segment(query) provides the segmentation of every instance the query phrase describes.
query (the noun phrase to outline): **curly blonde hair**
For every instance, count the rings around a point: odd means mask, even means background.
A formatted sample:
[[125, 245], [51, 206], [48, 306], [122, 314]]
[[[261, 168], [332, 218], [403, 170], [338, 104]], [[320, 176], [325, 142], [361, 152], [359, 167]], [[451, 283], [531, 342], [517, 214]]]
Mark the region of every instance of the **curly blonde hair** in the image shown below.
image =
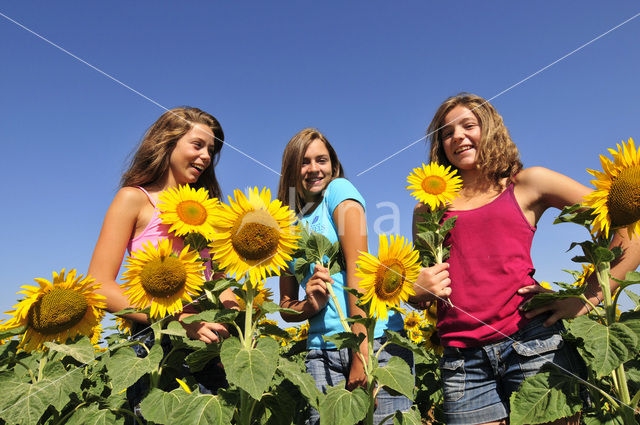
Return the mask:
[[478, 119], [481, 129], [481, 143], [477, 148], [476, 161], [477, 167], [488, 181], [496, 186], [501, 186], [502, 179], [506, 178], [510, 181], [523, 167], [517, 147], [511, 138], [502, 118], [491, 104], [486, 100], [476, 95], [468, 93], [461, 93], [447, 99], [440, 105], [427, 129], [427, 137], [430, 141], [430, 161], [454, 168], [446, 156], [442, 143], [442, 129], [448, 123], [444, 122], [445, 117], [454, 107], [461, 105], [469, 109]]

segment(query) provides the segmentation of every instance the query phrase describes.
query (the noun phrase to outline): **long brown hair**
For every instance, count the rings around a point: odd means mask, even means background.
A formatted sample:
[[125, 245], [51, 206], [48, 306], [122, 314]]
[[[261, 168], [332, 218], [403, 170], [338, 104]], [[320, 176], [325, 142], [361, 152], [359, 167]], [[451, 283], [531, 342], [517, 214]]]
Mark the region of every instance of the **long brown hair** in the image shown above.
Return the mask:
[[329, 153], [332, 169], [332, 175], [331, 180], [342, 177], [344, 177], [344, 171], [342, 166], [334, 149], [324, 135], [316, 129], [312, 128], [307, 128], [300, 131], [290, 139], [284, 150], [282, 159], [281, 174], [278, 190], [278, 199], [286, 205], [291, 206], [290, 192], [290, 188], [295, 188], [295, 213], [301, 212], [305, 203], [300, 171], [302, 167], [304, 155], [310, 144], [315, 140], [321, 140], [325, 145]]
[[185, 106], [175, 108], [167, 111], [147, 130], [132, 159], [128, 169], [121, 178], [121, 186], [143, 186], [152, 184], [160, 180], [169, 169], [169, 160], [178, 140], [193, 128], [194, 124], [202, 124], [211, 129], [214, 137], [214, 145], [211, 154], [211, 163], [204, 171], [193, 186], [197, 188], [202, 187], [209, 191], [210, 196], [220, 198], [221, 190], [215, 174], [215, 166], [218, 162], [224, 139], [224, 135], [221, 125], [215, 117], [197, 108]]
[[427, 136], [430, 141], [430, 161], [437, 162], [442, 165], [448, 166], [452, 165], [447, 158], [442, 143], [442, 129], [446, 124], [443, 119], [453, 108], [459, 105], [467, 107], [478, 119], [481, 129], [481, 143], [477, 148], [476, 161], [477, 167], [488, 181], [499, 187], [503, 178], [511, 180], [523, 167], [517, 147], [511, 138], [502, 118], [491, 104], [481, 97], [468, 93], [461, 93], [444, 101], [437, 110], [427, 130]]

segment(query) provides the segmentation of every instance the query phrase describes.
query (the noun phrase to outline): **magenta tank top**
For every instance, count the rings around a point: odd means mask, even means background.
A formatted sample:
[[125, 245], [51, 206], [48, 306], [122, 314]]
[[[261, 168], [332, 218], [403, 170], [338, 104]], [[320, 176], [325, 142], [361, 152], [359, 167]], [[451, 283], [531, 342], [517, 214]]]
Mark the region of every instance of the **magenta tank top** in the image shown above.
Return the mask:
[[445, 243], [451, 247], [449, 262], [452, 293], [451, 298], [454, 307], [438, 301], [438, 323], [439, 335], [443, 345], [463, 348], [479, 346], [498, 341], [514, 333], [528, 322], [518, 308], [530, 296], [522, 296], [517, 293], [519, 288], [537, 283], [533, 278], [534, 271], [530, 253], [532, 241], [536, 228], [530, 225], [517, 202], [512, 183], [494, 200], [488, 204], [472, 210], [447, 211], [444, 217], [458, 216], [456, 223]]
[[[174, 253], [178, 254], [184, 247], [184, 243], [182, 239], [169, 233], [170, 226], [163, 223], [159, 216], [160, 212], [157, 208], [155, 202], [148, 192], [144, 188], [137, 186], [137, 188], [144, 192], [155, 209], [149, 222], [141, 234], [134, 238], [130, 239], [127, 248], [129, 255], [135, 251], [143, 249], [143, 245], [148, 241], [152, 241], [153, 245], [157, 248], [159, 241], [165, 239], [171, 239]], [[208, 263], [205, 270], [205, 278], [210, 280], [211, 274], [211, 269]], [[200, 256], [210, 256], [206, 250], [202, 250]]]

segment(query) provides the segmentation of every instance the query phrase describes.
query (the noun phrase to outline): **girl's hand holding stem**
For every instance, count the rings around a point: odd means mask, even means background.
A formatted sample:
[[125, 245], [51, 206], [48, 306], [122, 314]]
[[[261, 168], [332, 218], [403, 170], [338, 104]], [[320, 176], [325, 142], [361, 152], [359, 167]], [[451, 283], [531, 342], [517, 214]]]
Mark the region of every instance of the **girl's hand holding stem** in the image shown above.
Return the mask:
[[429, 267], [421, 269], [417, 279], [413, 287], [415, 294], [409, 298], [409, 302], [413, 304], [418, 304], [427, 302], [431, 302], [438, 299], [442, 300], [447, 299], [451, 294], [452, 290], [450, 286], [451, 282], [448, 270], [449, 264], [445, 262]]
[[319, 264], [315, 264], [314, 273], [309, 279], [305, 288], [307, 303], [312, 311], [309, 313], [315, 314], [325, 307], [328, 301], [330, 295], [326, 284], [333, 284], [333, 280], [330, 275], [328, 269]]

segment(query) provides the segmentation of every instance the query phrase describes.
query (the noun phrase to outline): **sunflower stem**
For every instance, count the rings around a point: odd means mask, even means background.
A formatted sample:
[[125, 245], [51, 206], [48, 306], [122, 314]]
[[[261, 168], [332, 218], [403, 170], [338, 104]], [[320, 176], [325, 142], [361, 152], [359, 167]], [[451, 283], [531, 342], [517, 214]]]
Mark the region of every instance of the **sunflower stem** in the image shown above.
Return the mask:
[[38, 377], [38, 381], [40, 381], [43, 379], [43, 375], [44, 369], [47, 363], [48, 357], [47, 359], [47, 355], [43, 353], [39, 363]]
[[343, 312], [339, 302], [332, 287], [332, 284], [328, 283], [326, 284], [327, 288], [329, 292], [330, 296], [333, 301], [339, 316], [340, 320], [341, 323], [346, 333], [347, 332], [351, 332], [351, 328], [347, 325], [347, 320]]
[[243, 345], [248, 349], [252, 349], [253, 331], [253, 321], [252, 315], [253, 311], [254, 291], [253, 283], [249, 280], [246, 284], [245, 316]]
[[[597, 278], [603, 292], [603, 294], [607, 326], [612, 325], [616, 320], [615, 304], [612, 298], [610, 286], [610, 262], [601, 262], [596, 265]], [[612, 375], [615, 387], [622, 404], [629, 405], [631, 401], [624, 368], [624, 364], [620, 364], [614, 371]]]

